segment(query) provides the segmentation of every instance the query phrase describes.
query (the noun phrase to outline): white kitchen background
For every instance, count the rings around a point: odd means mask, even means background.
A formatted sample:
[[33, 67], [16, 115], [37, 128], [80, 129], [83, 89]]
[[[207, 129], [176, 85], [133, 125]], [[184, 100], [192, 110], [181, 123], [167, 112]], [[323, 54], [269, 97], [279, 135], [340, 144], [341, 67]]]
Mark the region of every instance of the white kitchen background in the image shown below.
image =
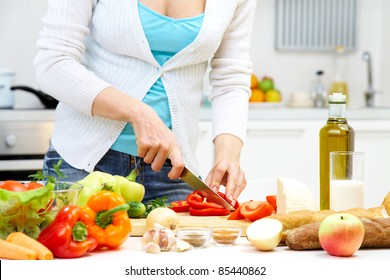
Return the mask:
[[[277, 87], [281, 90], [285, 101], [289, 98], [290, 93], [298, 91], [310, 91], [313, 85], [316, 71], [320, 69], [325, 70], [324, 83], [329, 87], [335, 74], [335, 57], [333, 53], [276, 51], [274, 35], [275, 31], [275, 0], [258, 0], [256, 9], [251, 52], [254, 65], [254, 71], [260, 78], [265, 75], [273, 77]], [[358, 0], [357, 49], [353, 52], [346, 54], [347, 67], [346, 80], [349, 86], [351, 106], [359, 106], [364, 104], [363, 94], [367, 87], [367, 65], [362, 61], [361, 56], [364, 51], [368, 51], [372, 54], [374, 87], [381, 92], [377, 99], [378, 105], [390, 105], [390, 79], [386, 77], [390, 74], [390, 56], [387, 52], [390, 48], [390, 29], [385, 27], [390, 25], [390, 0]], [[41, 25], [41, 19], [47, 11], [47, 0], [0, 0], [0, 68], [7, 68], [12, 70], [16, 73], [14, 84], [25, 84], [37, 88], [32, 62], [36, 51], [35, 45]], [[29, 93], [16, 92], [15, 107], [42, 107], [38, 99]]]

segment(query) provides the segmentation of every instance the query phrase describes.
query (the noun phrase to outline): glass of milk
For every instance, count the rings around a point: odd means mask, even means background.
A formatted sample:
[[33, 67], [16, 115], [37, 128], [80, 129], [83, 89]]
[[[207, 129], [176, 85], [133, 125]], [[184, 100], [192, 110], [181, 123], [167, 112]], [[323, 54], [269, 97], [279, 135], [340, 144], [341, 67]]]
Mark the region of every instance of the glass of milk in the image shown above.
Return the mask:
[[352, 208], [364, 208], [364, 153], [360, 152], [342, 151], [330, 152], [330, 209], [336, 211], [341, 211]]

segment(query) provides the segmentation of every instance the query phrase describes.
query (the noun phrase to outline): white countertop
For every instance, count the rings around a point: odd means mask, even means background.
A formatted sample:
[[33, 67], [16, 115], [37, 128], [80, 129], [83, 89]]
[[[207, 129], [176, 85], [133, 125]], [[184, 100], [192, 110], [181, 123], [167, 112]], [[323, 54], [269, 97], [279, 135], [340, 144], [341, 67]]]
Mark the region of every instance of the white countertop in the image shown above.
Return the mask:
[[[351, 257], [344, 258], [330, 256], [323, 250], [305, 251], [293, 251], [284, 246], [269, 252], [262, 252], [257, 250], [249, 243], [245, 237], [241, 237], [234, 246], [218, 246], [211, 242], [207, 248], [197, 248], [184, 252], [179, 253], [174, 251], [157, 254], [144, 253], [141, 244], [141, 237], [131, 237], [118, 249], [91, 253], [81, 258], [56, 260], [52, 262], [28, 261], [23, 262], [23, 270], [19, 269], [21, 262], [10, 261], [2, 262], [2, 275], [7, 279], [14, 279], [18, 276], [29, 276], [29, 274], [40, 274], [39, 280], [66, 279], [84, 279], [80, 276], [85, 274], [87, 280], [95, 277], [99, 279], [199, 279], [230, 279], [235, 276], [239, 279], [281, 279], [285, 277], [291, 279], [312, 279], [313, 273], [317, 274], [315, 279], [330, 279], [331, 274], [337, 277], [333, 279], [353, 279], [355, 275], [358, 279], [369, 278], [375, 271], [375, 275], [386, 275], [390, 258], [390, 249], [361, 249]], [[192, 278], [188, 276], [141, 276], [127, 275], [131, 268], [135, 271], [145, 270], [172, 270], [190, 272], [190, 270], [209, 274]], [[259, 273], [265, 269], [266, 275], [243, 275], [230, 273], [228, 276], [225, 271], [240, 268], [250, 274], [249, 270]], [[55, 271], [55, 277], [47, 271]], [[346, 278], [342, 278], [344, 274]]]
[[[259, 106], [251, 106], [248, 113], [249, 120], [326, 120], [328, 117], [328, 108], [299, 108]], [[358, 119], [362, 120], [383, 119], [390, 119], [390, 108], [380, 107], [382, 108], [347, 108], [346, 115], [348, 120], [353, 120]], [[202, 108], [200, 114], [200, 120], [209, 120], [211, 117], [211, 108]]]
[[[328, 116], [328, 109], [324, 108], [319, 109], [317, 108], [300, 108], [261, 106], [251, 105], [249, 111], [249, 119], [252, 120], [326, 120]], [[0, 121], [14, 121], [21, 120], [19, 121], [28, 120], [32, 121], [49, 120], [54, 120], [55, 116], [55, 110], [47, 109], [17, 109], [13, 110], [7, 109], [0, 109]], [[377, 108], [347, 108], [347, 119], [352, 120], [371, 120], [390, 119], [390, 107], [379, 107]], [[211, 119], [211, 108], [201, 108], [199, 119], [207, 121]]]

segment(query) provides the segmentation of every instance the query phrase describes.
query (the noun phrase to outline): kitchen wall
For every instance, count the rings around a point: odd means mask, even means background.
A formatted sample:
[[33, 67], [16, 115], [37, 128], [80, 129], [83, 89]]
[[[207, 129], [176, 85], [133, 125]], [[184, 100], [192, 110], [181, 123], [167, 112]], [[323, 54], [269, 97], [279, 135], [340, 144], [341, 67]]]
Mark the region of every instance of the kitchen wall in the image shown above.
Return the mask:
[[[293, 91], [310, 91], [315, 78], [315, 72], [320, 69], [325, 70], [324, 80], [326, 87], [330, 85], [335, 74], [334, 59], [334, 54], [316, 52], [308, 53], [275, 51], [274, 46], [275, 17], [274, 12], [276, 0], [258, 0], [257, 5], [252, 44], [252, 55], [254, 63], [254, 72], [260, 77], [266, 75], [274, 78], [276, 86], [280, 88], [286, 100]], [[358, 35], [357, 50], [346, 55], [348, 71], [346, 77], [350, 92], [350, 105], [364, 105], [364, 92], [367, 87], [367, 65], [361, 59], [362, 53], [367, 50], [371, 52], [373, 63], [374, 87], [383, 93], [378, 97], [378, 103], [385, 104], [390, 104], [390, 81], [388, 77], [390, 73], [390, 57], [387, 50], [390, 46], [390, 28], [383, 28], [390, 25], [390, 20], [388, 14], [390, 10], [390, 1], [382, 0], [358, 0], [359, 4], [358, 17]]]
[[[42, 26], [41, 19], [46, 12], [47, 8], [47, 0], [0, 0], [0, 68], [12, 69], [15, 73], [14, 85], [28, 85], [37, 88], [34, 70], [32, 62], [36, 52], [35, 44]], [[30, 107], [44, 108], [38, 99], [32, 94], [17, 91], [15, 97], [15, 108]]]
[[[320, 69], [325, 70], [324, 83], [329, 86], [335, 73], [333, 54], [312, 52], [279, 52], [274, 50], [274, 41], [275, 19], [274, 14], [275, 0], [258, 0], [255, 16], [251, 53], [254, 64], [254, 72], [260, 77], [265, 75], [273, 77], [278, 88], [282, 91], [284, 100], [288, 99], [290, 94], [295, 91], [310, 91], [315, 77], [315, 72]], [[367, 86], [367, 76], [366, 65], [361, 58], [361, 54], [366, 50], [371, 51], [373, 62], [374, 82], [375, 88], [383, 92], [378, 97], [378, 102], [383, 105], [390, 105], [390, 99], [390, 56], [386, 52], [390, 47], [390, 29], [383, 28], [390, 25], [388, 14], [390, 10], [390, 1], [382, 0], [358, 0], [360, 5], [358, 15], [359, 20], [358, 31], [358, 47], [356, 51], [346, 55], [348, 70], [346, 78], [350, 89], [350, 106], [356, 106], [364, 104], [363, 94]], [[47, 8], [47, 0], [0, 0], [0, 68], [8, 68], [14, 70], [16, 74], [14, 84], [26, 84], [37, 88], [32, 62], [36, 51], [35, 45], [41, 25], [41, 19]], [[36, 97], [30, 94], [18, 92], [16, 98], [16, 107], [42, 107]]]

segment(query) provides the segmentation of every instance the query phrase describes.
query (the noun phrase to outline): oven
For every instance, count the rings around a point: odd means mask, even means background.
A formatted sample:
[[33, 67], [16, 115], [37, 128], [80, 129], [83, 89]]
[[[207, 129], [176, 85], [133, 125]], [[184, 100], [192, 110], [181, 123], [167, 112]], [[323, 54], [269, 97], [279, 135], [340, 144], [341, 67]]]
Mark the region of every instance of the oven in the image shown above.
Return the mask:
[[28, 175], [33, 174], [42, 169], [43, 163], [43, 157], [47, 150], [50, 143], [50, 139], [54, 125], [54, 110], [0, 110], [0, 181], [5, 180], [28, 180]]

